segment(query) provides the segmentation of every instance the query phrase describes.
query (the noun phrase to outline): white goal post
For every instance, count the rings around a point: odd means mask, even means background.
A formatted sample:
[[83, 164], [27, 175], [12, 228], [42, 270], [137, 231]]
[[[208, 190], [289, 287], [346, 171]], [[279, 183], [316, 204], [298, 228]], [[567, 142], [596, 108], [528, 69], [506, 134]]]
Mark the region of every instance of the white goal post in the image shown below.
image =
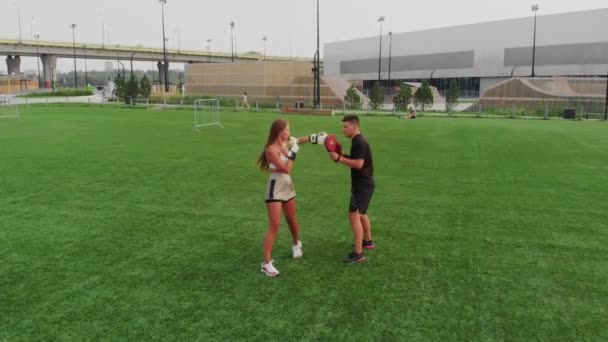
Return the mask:
[[13, 103], [11, 102], [11, 98], [9, 97], [0, 96], [0, 119], [9, 118], [15, 118], [20, 119], [19, 108], [17, 103]]
[[221, 113], [219, 99], [198, 99], [194, 101], [194, 130], [199, 131], [199, 127], [212, 126], [218, 126], [224, 128], [221, 124]]

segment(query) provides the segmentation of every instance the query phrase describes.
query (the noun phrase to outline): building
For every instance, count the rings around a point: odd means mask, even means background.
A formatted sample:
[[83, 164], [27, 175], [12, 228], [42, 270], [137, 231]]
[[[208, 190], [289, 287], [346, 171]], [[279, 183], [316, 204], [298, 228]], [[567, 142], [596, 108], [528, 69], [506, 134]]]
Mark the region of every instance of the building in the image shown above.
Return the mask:
[[21, 74], [17, 75], [0, 75], [0, 94], [18, 94], [25, 93], [28, 91], [39, 89], [38, 80], [37, 76], [28, 76]]
[[[605, 76], [608, 71], [608, 9], [593, 10], [549, 15], [539, 15], [536, 20], [536, 41], [534, 45], [534, 16], [529, 17], [402, 33], [386, 34], [382, 36], [381, 83], [395, 85], [403, 81], [419, 81], [427, 78], [443, 94], [447, 91], [449, 80], [458, 79], [462, 95], [477, 97], [486, 89], [513, 76], [532, 76], [533, 46], [535, 76]], [[361, 87], [367, 91], [378, 78], [380, 36], [324, 44], [324, 76], [340, 76]]]

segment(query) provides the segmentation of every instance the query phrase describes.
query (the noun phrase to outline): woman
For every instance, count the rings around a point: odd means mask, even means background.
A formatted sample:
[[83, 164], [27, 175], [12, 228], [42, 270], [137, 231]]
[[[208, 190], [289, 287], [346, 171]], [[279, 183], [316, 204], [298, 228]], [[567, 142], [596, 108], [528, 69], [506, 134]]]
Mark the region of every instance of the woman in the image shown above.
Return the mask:
[[271, 256], [273, 247], [280, 224], [282, 210], [288, 224], [292, 237], [292, 258], [300, 258], [302, 254], [302, 244], [299, 239], [299, 227], [296, 216], [295, 188], [290, 175], [296, 155], [299, 150], [299, 144], [308, 142], [317, 143], [324, 140], [324, 133], [312, 134], [308, 137], [290, 137], [290, 129], [287, 121], [279, 119], [273, 122], [270, 129], [266, 145], [257, 162], [261, 170], [269, 173], [269, 177], [266, 190], [266, 202], [268, 213], [269, 225], [264, 242], [264, 260], [261, 266], [261, 271], [272, 277], [279, 275], [279, 271], [274, 266]]

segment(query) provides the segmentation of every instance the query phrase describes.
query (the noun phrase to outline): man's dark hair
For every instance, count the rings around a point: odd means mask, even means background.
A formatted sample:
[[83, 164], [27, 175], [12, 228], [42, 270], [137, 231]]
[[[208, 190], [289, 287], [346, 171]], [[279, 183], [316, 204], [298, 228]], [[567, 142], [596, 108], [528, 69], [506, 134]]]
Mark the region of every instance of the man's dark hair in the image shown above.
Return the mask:
[[342, 120], [342, 122], [348, 122], [352, 124], [359, 126], [359, 119], [357, 115], [345, 115]]

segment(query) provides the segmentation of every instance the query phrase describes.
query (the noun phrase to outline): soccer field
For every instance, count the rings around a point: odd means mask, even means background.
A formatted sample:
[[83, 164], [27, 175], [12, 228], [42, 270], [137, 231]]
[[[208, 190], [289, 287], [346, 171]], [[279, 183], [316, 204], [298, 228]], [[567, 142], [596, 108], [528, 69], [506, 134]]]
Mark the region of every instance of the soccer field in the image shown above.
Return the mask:
[[[350, 181], [348, 168], [331, 162], [322, 146], [303, 144], [293, 169], [304, 258], [292, 260], [289, 230], [282, 223], [273, 255], [281, 276], [273, 280], [259, 271], [267, 222], [264, 194], [267, 176], [254, 167], [273, 119], [284, 116], [273, 113], [222, 112], [222, 127], [207, 127], [193, 133], [193, 112], [188, 110], [157, 110], [67, 106], [21, 107], [22, 120], [0, 120], [0, 341], [37, 340], [379, 340], [608, 340], [608, 125], [603, 122], [422, 118], [415, 120], [362, 116], [362, 130], [373, 148], [377, 188], [369, 210], [376, 249], [367, 253], [368, 262], [345, 266], [340, 260], [351, 251], [352, 236], [347, 214]], [[300, 136], [322, 130], [340, 134], [340, 117], [313, 117], [288, 115], [292, 134]], [[340, 135], [340, 140], [348, 152], [350, 143]]]

